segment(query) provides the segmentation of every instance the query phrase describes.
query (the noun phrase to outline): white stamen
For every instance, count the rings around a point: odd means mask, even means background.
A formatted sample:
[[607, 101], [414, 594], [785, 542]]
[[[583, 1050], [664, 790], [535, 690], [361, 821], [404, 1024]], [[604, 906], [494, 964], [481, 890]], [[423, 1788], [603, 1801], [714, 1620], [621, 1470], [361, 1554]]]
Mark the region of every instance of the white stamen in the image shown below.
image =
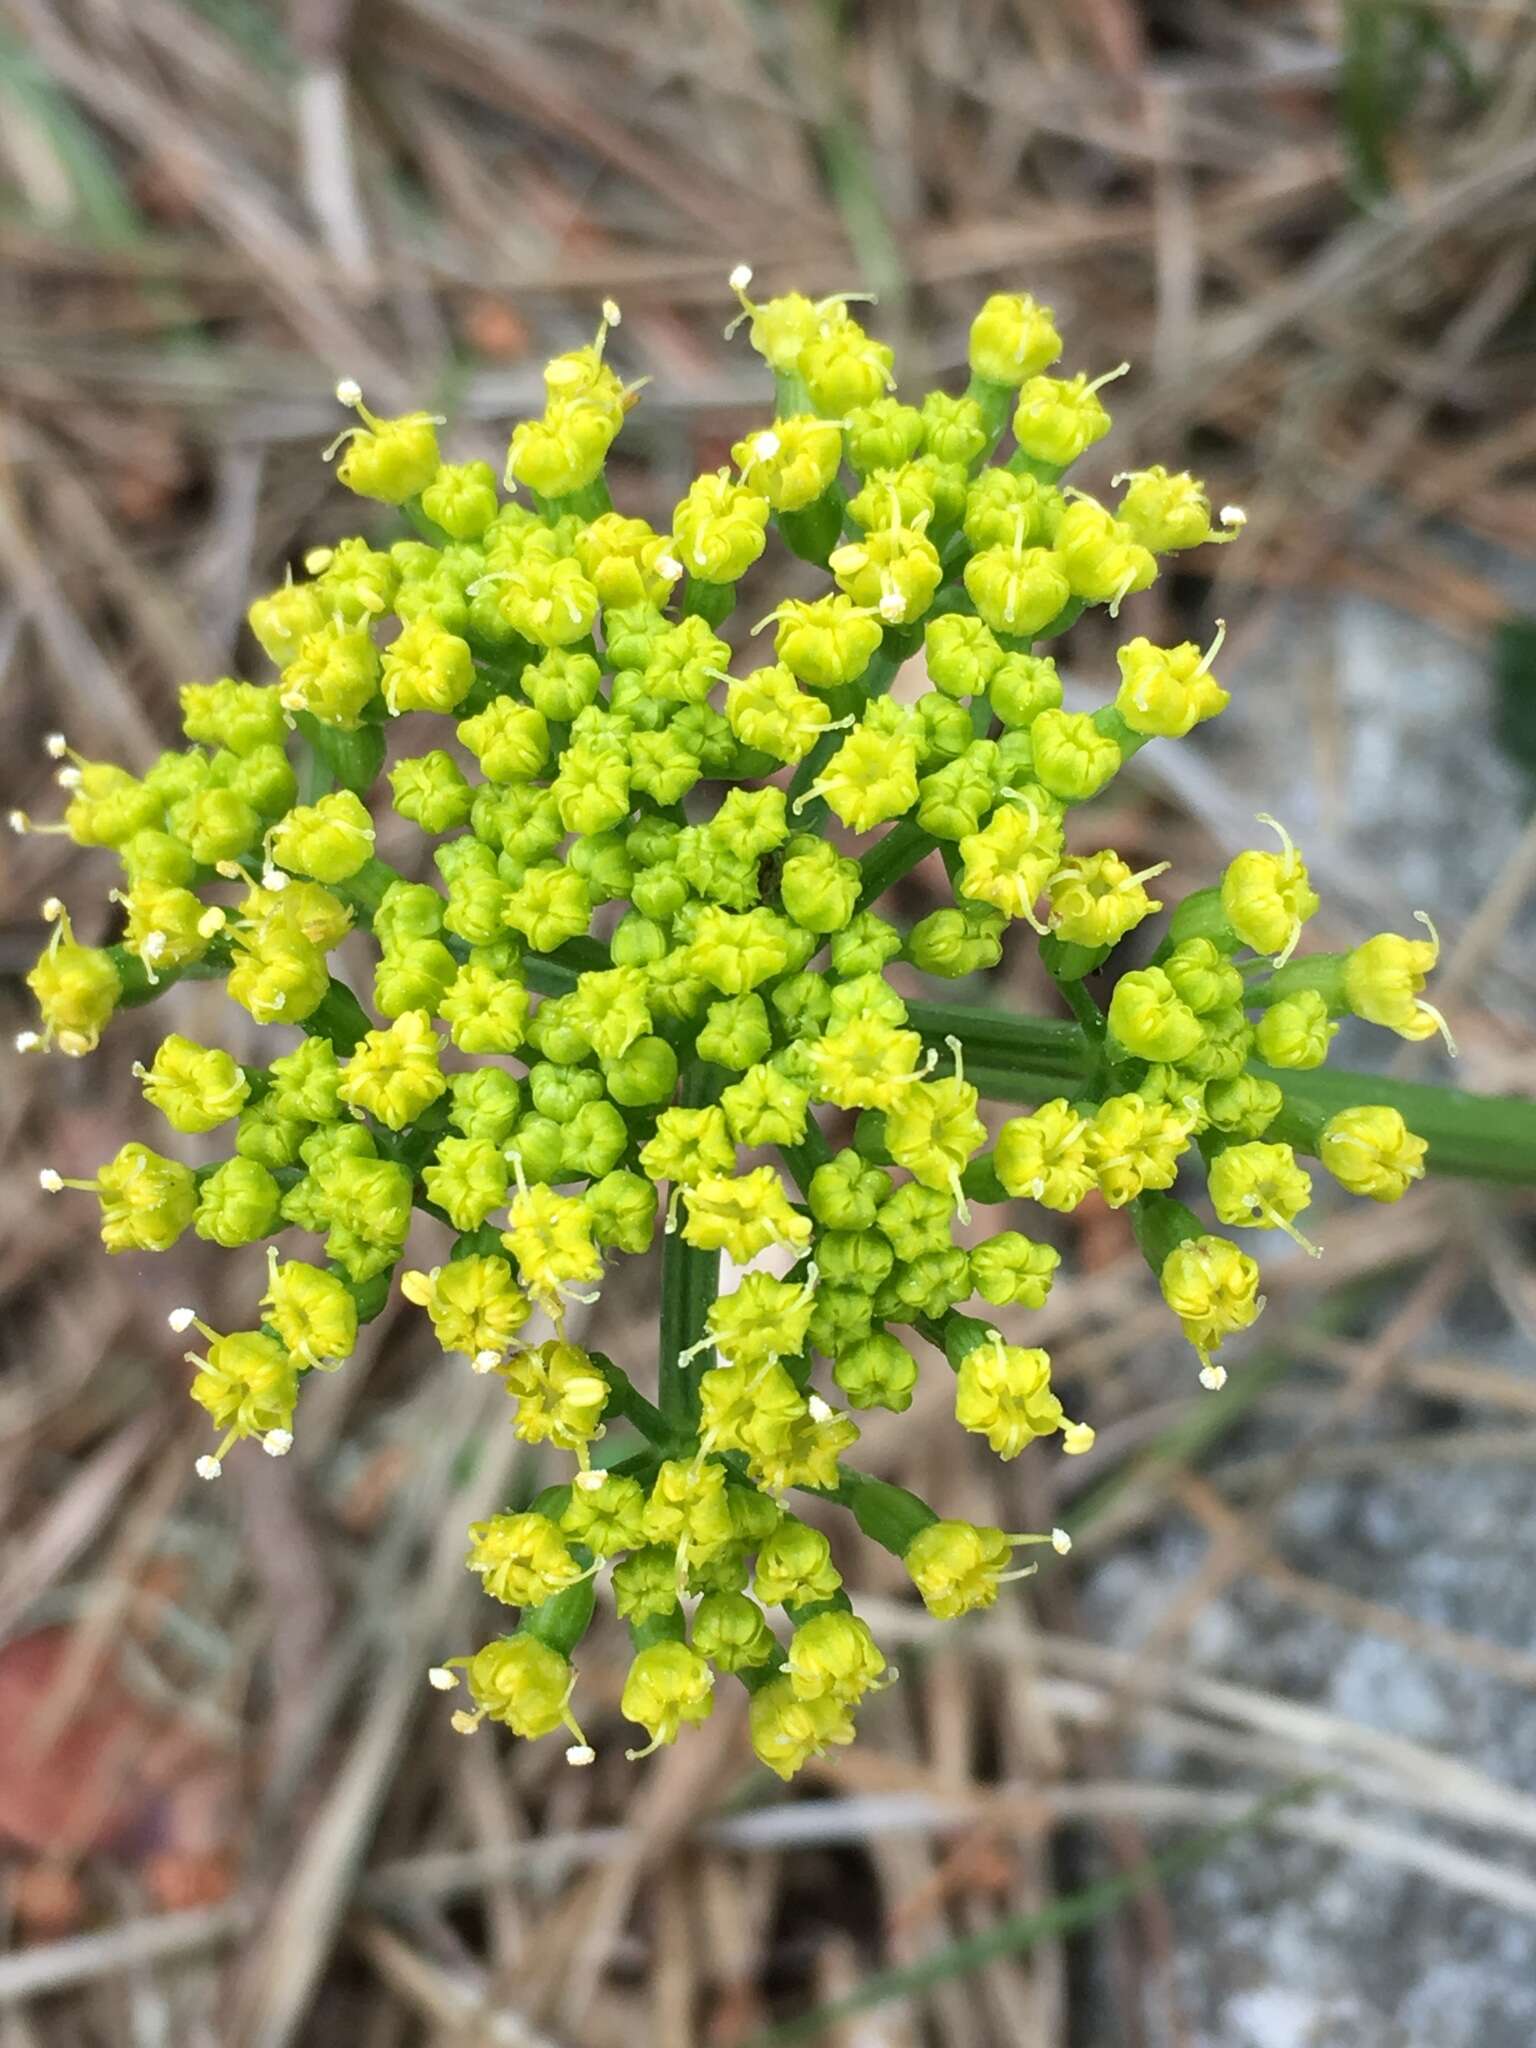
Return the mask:
[[194, 1324], [197, 1319], [195, 1309], [187, 1306], [179, 1306], [168, 1312], [167, 1321], [172, 1331], [178, 1334], [183, 1333]]
[[1058, 1555], [1067, 1555], [1071, 1550], [1073, 1544], [1070, 1536], [1063, 1528], [1057, 1527], [1052, 1529], [1050, 1536], [1051, 1546]]
[[55, 1168], [43, 1168], [37, 1176], [41, 1189], [50, 1193], [56, 1193], [62, 1191], [64, 1184], [63, 1178]]
[[729, 288], [735, 292], [744, 292], [750, 285], [753, 278], [753, 271], [750, 265], [744, 262], [732, 268], [728, 280]]
[[583, 1743], [570, 1745], [565, 1752], [565, 1761], [573, 1767], [583, 1767], [591, 1765], [596, 1759], [596, 1752], [590, 1745]]
[[878, 608], [880, 615], [888, 621], [894, 623], [900, 623], [904, 619], [906, 610], [906, 600], [898, 590], [888, 590], [882, 594]]
[[34, 1030], [24, 1030], [16, 1034], [14, 1041], [15, 1048], [18, 1053], [25, 1054], [35, 1050], [42, 1044], [41, 1035]]
[[831, 1419], [834, 1411], [818, 1394], [812, 1393], [808, 1400], [808, 1411], [812, 1420], [819, 1424], [824, 1423]]
[[603, 321], [610, 328], [616, 328], [621, 324], [622, 318], [621, 310], [617, 302], [610, 297], [603, 300], [601, 309]]
[[263, 871], [261, 878], [261, 886], [270, 892], [276, 893], [286, 888], [290, 879], [287, 874], [274, 866], [268, 865]]
[[1199, 1377], [1201, 1385], [1210, 1391], [1218, 1391], [1226, 1384], [1227, 1374], [1224, 1368], [1214, 1363], [1208, 1363], [1200, 1370]]
[[601, 1489], [605, 1482], [605, 1474], [601, 1471], [587, 1469], [578, 1472], [574, 1479], [574, 1484], [583, 1491], [594, 1492]]
[[41, 914], [45, 921], [51, 923], [55, 922], [63, 915], [64, 906], [60, 898], [56, 896], [48, 896], [41, 905]]
[[659, 557], [656, 564], [657, 573], [668, 578], [675, 579], [684, 573], [684, 565], [673, 556], [669, 554]]
[[200, 1479], [210, 1482], [220, 1477], [222, 1468], [220, 1460], [212, 1455], [203, 1455], [196, 1460], [194, 1470]]
[[29, 829], [29, 821], [25, 812], [18, 808], [13, 808], [8, 813], [8, 823], [11, 830], [18, 835], [25, 835]]
[[69, 751], [65, 735], [60, 732], [53, 732], [46, 736], [44, 743], [45, 750], [49, 756], [55, 759], [63, 759]]
[[772, 459], [780, 452], [782, 444], [779, 436], [770, 430], [766, 430], [753, 438], [752, 444], [753, 452], [760, 460], [767, 461]]
[[1220, 509], [1219, 517], [1223, 524], [1230, 527], [1243, 527], [1247, 522], [1248, 516], [1244, 508], [1235, 504], [1227, 504]]
[[335, 395], [338, 402], [347, 407], [356, 407], [362, 400], [362, 390], [360, 384], [353, 378], [342, 378], [335, 387]]
[[438, 1666], [429, 1668], [427, 1675], [428, 1682], [434, 1689], [445, 1692], [456, 1689], [458, 1682], [456, 1674], [446, 1667]]
[[472, 1370], [478, 1374], [484, 1375], [495, 1370], [500, 1361], [500, 1354], [493, 1349], [486, 1348], [479, 1351], [474, 1355], [471, 1361]]
[[276, 1429], [266, 1433], [262, 1440], [262, 1446], [267, 1455], [275, 1458], [284, 1456], [291, 1450], [294, 1440], [291, 1432], [283, 1429]]

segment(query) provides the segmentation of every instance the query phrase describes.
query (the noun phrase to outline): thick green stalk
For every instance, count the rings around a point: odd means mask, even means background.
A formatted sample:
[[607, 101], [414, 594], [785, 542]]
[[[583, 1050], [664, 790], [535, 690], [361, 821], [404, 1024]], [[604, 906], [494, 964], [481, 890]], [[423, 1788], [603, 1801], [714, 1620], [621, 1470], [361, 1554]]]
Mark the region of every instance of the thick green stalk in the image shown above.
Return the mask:
[[[1322, 1123], [1337, 1111], [1363, 1103], [1397, 1108], [1411, 1128], [1428, 1141], [1428, 1167], [1435, 1173], [1521, 1185], [1536, 1185], [1536, 1103], [1516, 1098], [1478, 1096], [1455, 1089], [1399, 1080], [1386, 1075], [1327, 1069], [1301, 1073], [1254, 1066], [1249, 1071], [1280, 1086], [1287, 1104], [1270, 1135], [1310, 1150]], [[910, 1003], [909, 1019], [927, 1043], [942, 1050], [946, 1037], [956, 1036], [964, 1047], [966, 1075], [985, 1098], [1029, 1105], [1087, 1087], [1094, 1071], [1095, 1055], [1076, 1023], [1011, 1015], [970, 1006]]]
[[[708, 1314], [719, 1293], [719, 1253], [701, 1251], [684, 1241], [680, 1219], [677, 1227], [664, 1237], [662, 1250], [658, 1380], [659, 1412], [670, 1434], [691, 1436], [698, 1409], [698, 1378], [712, 1356], [707, 1350], [686, 1361], [686, 1355], [703, 1336]], [[713, 1099], [714, 1082], [707, 1067], [695, 1062], [684, 1069], [678, 1099], [683, 1107], [700, 1108]]]

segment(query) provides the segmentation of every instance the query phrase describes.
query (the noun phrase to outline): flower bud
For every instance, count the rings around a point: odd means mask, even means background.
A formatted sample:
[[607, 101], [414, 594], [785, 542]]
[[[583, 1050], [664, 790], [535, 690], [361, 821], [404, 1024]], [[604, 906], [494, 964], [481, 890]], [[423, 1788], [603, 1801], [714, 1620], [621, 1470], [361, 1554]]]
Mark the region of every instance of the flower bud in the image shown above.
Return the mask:
[[514, 1514], [499, 1514], [470, 1526], [467, 1568], [479, 1577], [486, 1594], [502, 1603], [517, 1607], [536, 1607], [582, 1577], [582, 1572], [558, 1526], [542, 1513], [526, 1512]]
[[803, 1700], [834, 1699], [847, 1706], [856, 1705], [865, 1692], [876, 1686], [888, 1667], [866, 1624], [850, 1612], [834, 1610], [813, 1617], [795, 1629], [787, 1655], [787, 1674], [796, 1697]]
[[921, 409], [924, 426], [924, 449], [939, 462], [965, 471], [985, 452], [991, 439], [980, 404], [970, 395], [955, 396], [935, 389], [925, 395]]
[[1051, 309], [1039, 305], [1027, 294], [996, 293], [990, 296], [972, 321], [969, 338], [969, 361], [972, 374], [988, 383], [1017, 387], [1040, 375], [1061, 354], [1062, 344]]
[[607, 1559], [622, 1551], [639, 1550], [645, 1543], [643, 1524], [645, 1493], [637, 1481], [627, 1476], [608, 1472], [597, 1477], [597, 1484], [574, 1487], [559, 1520], [560, 1529], [569, 1540], [582, 1544], [596, 1556]]
[[348, 880], [373, 856], [374, 832], [371, 816], [358, 796], [348, 789], [321, 796], [314, 804], [292, 809], [270, 836], [271, 855], [283, 868], [330, 885]]
[[802, 414], [751, 433], [732, 447], [732, 458], [740, 470], [742, 483], [751, 493], [764, 497], [776, 512], [794, 512], [813, 504], [836, 478], [842, 451], [842, 434], [838, 425]]
[[163, 1040], [148, 1071], [140, 1070], [144, 1096], [176, 1130], [189, 1134], [207, 1131], [237, 1115], [248, 1097], [250, 1086], [242, 1069], [226, 1051], [202, 1046], [176, 1033]]
[[161, 1156], [143, 1144], [130, 1142], [99, 1170], [94, 1183], [76, 1184], [95, 1189], [100, 1206], [102, 1242], [109, 1253], [163, 1251], [176, 1242], [193, 1218], [198, 1194], [192, 1170], [179, 1162]]
[[1034, 1438], [1052, 1434], [1064, 1424], [1061, 1405], [1050, 1385], [1050, 1358], [1045, 1350], [1008, 1345], [996, 1337], [972, 1347], [961, 1360], [957, 1375], [956, 1418], [963, 1428], [986, 1437], [993, 1452], [1007, 1460], [1017, 1456]]
[[282, 670], [280, 698], [285, 710], [309, 714], [322, 724], [353, 732], [361, 725], [364, 713], [377, 695], [382, 661], [366, 626], [350, 626], [327, 619], [305, 635]]
[[278, 1227], [281, 1189], [269, 1170], [254, 1160], [236, 1156], [222, 1163], [199, 1182], [192, 1229], [200, 1239], [231, 1249], [262, 1239]]
[[382, 655], [382, 693], [391, 716], [420, 711], [448, 714], [456, 710], [475, 682], [474, 662], [468, 643], [429, 616], [421, 616], [406, 626]]
[[585, 1740], [570, 1713], [569, 1702], [575, 1678], [567, 1658], [532, 1635], [521, 1633], [490, 1642], [464, 1663], [466, 1681], [477, 1712], [456, 1723], [460, 1728], [472, 1728], [480, 1718], [490, 1718], [523, 1739], [536, 1740], [564, 1726], [576, 1736], [578, 1746], [585, 1750]]
[[460, 742], [477, 758], [484, 774], [492, 782], [507, 784], [528, 782], [543, 771], [549, 756], [549, 733], [542, 713], [509, 697], [497, 697], [481, 712], [458, 723], [455, 731]]
[[500, 1147], [489, 1138], [447, 1136], [438, 1141], [433, 1162], [424, 1169], [422, 1179], [427, 1198], [444, 1211], [451, 1225], [459, 1231], [474, 1231], [505, 1202], [509, 1178], [507, 1164]]
[[787, 764], [803, 759], [831, 720], [827, 704], [803, 691], [788, 668], [776, 663], [730, 681], [724, 711], [733, 734], [745, 745], [769, 754], [773, 759]]
[[916, 455], [924, 439], [924, 420], [918, 409], [887, 396], [876, 398], [869, 405], [852, 408], [844, 419], [844, 451], [851, 466], [861, 478], [876, 472], [895, 469]]
[[631, 1254], [646, 1251], [654, 1239], [657, 1210], [655, 1190], [643, 1177], [631, 1171], [615, 1169], [595, 1179], [584, 1196], [596, 1243]]
[[1050, 1245], [1035, 1242], [1020, 1233], [1011, 1231], [998, 1234], [972, 1247], [970, 1255], [972, 1276], [978, 1295], [995, 1306], [1017, 1304], [1034, 1309], [1045, 1305], [1061, 1255]]
[[1289, 1144], [1251, 1141], [1224, 1148], [1208, 1165], [1208, 1184], [1212, 1205], [1219, 1220], [1230, 1226], [1283, 1229], [1294, 1236], [1293, 1219], [1311, 1202], [1311, 1178], [1299, 1165]]
[[847, 1705], [830, 1695], [809, 1699], [798, 1698], [788, 1677], [779, 1678], [753, 1692], [749, 1710], [749, 1734], [753, 1750], [759, 1761], [786, 1782], [811, 1759], [823, 1755], [829, 1747], [852, 1743], [856, 1731]]
[[1087, 1146], [1088, 1123], [1062, 1098], [1044, 1104], [1030, 1115], [1011, 1118], [999, 1131], [995, 1156], [997, 1175], [1010, 1196], [1031, 1198], [1046, 1207], [1063, 1212], [1073, 1210], [1095, 1184]]
[[1226, 1377], [1220, 1368], [1210, 1365], [1210, 1355], [1226, 1337], [1251, 1325], [1263, 1308], [1263, 1298], [1258, 1294], [1259, 1270], [1256, 1261], [1223, 1238], [1205, 1234], [1180, 1243], [1165, 1258], [1158, 1279], [1165, 1301], [1179, 1320], [1186, 1337], [1200, 1355], [1206, 1384], [1219, 1387]]
[[1271, 824], [1282, 840], [1282, 851], [1277, 854], [1255, 849], [1240, 853], [1226, 866], [1220, 886], [1220, 903], [1228, 925], [1240, 942], [1258, 953], [1272, 956], [1277, 967], [1284, 965], [1298, 943], [1302, 927], [1320, 905], [1310, 885], [1307, 869], [1285, 830], [1273, 820], [1261, 816], [1260, 822]]
[[752, 1586], [754, 1596], [765, 1607], [780, 1605], [788, 1608], [814, 1604], [832, 1597], [843, 1583], [831, 1560], [830, 1546], [824, 1534], [786, 1514], [758, 1548]]
[[1192, 548], [1210, 540], [1230, 541], [1242, 523], [1242, 516], [1230, 507], [1221, 514], [1231, 530], [1218, 534], [1212, 528], [1210, 504], [1203, 487], [1188, 472], [1170, 473], [1163, 465], [1155, 465], [1115, 481], [1127, 483], [1117, 514], [1142, 546], [1159, 553]]
[[903, 1561], [929, 1612], [942, 1620], [990, 1607], [996, 1601], [1002, 1576], [1012, 1554], [1008, 1539], [1000, 1529], [938, 1519], [921, 1528], [906, 1550]]
[[358, 495], [397, 506], [420, 494], [433, 480], [441, 466], [435, 431], [438, 422], [422, 412], [391, 419], [380, 419], [367, 408], [353, 385], [338, 386], [338, 395], [357, 412], [361, 424], [346, 431], [328, 453], [345, 443], [345, 452], [337, 466], [337, 480]]
[[298, 1260], [279, 1264], [272, 1252], [268, 1289], [262, 1300], [270, 1322], [286, 1352], [301, 1367], [333, 1368], [351, 1355], [355, 1345], [358, 1325], [357, 1304], [351, 1292], [336, 1274]]
[[1089, 383], [1084, 372], [1065, 380], [1035, 373], [1022, 381], [1013, 421], [1014, 436], [1021, 452], [1030, 459], [1058, 471], [1067, 468], [1110, 430], [1110, 416], [1097, 395], [1099, 387], [1121, 373], [1118, 369]]
[[1044, 891], [1062, 852], [1062, 829], [1055, 799], [1042, 790], [1037, 801], [1034, 791], [1017, 793], [1017, 799], [998, 808], [982, 831], [964, 836], [959, 843], [963, 863], [962, 892], [975, 901], [989, 904], [1009, 918], [1034, 922], [1033, 905]]
[[1316, 989], [1304, 989], [1271, 1005], [1259, 1018], [1254, 1039], [1261, 1058], [1271, 1065], [1290, 1070], [1309, 1070], [1323, 1065], [1338, 1025], [1330, 1020], [1325, 999]]
[[105, 950], [77, 945], [68, 935], [67, 918], [58, 919], [52, 939], [25, 979], [39, 1007], [45, 1045], [56, 1043], [64, 1054], [78, 1058], [94, 1049], [122, 994], [121, 978], [111, 956]]
[[1114, 706], [1131, 731], [1150, 737], [1181, 738], [1197, 724], [1218, 714], [1229, 701], [1229, 695], [1208, 671], [1215, 646], [1205, 656], [1192, 641], [1164, 650], [1140, 635], [1116, 651], [1122, 678]]
[[1184, 1059], [1199, 1046], [1204, 1031], [1201, 1022], [1177, 994], [1166, 972], [1155, 967], [1125, 974], [1116, 985], [1109, 1005], [1108, 1022], [1111, 1035], [1133, 1056], [1149, 1060], [1176, 1061]]
[[773, 615], [776, 622], [775, 652], [785, 668], [803, 683], [817, 689], [830, 689], [853, 682], [863, 672], [882, 639], [881, 621], [844, 594], [809, 601], [789, 600]]
[[495, 518], [500, 506], [495, 475], [489, 463], [477, 460], [459, 464], [441, 464], [431, 481], [420, 491], [423, 514], [456, 541], [477, 541]]
[[1318, 1157], [1336, 1180], [1350, 1193], [1384, 1203], [1400, 1200], [1412, 1182], [1423, 1177], [1427, 1142], [1409, 1130], [1398, 1110], [1385, 1106], [1361, 1105], [1335, 1113], [1324, 1126], [1318, 1142]]
[[259, 746], [283, 746], [288, 728], [277, 692], [272, 687], [224, 678], [210, 684], [182, 684], [179, 694], [183, 733], [192, 742], [227, 748], [237, 755], [247, 755]]
[[690, 577], [711, 585], [732, 585], [738, 581], [762, 554], [770, 508], [767, 496], [731, 479], [728, 472], [724, 470], [697, 477], [673, 513], [673, 544]]
[[983, 548], [970, 556], [963, 573], [964, 584], [981, 618], [996, 633], [1027, 640], [1042, 632], [1064, 609], [1073, 593], [1055, 550], [1039, 546], [1016, 546], [1011, 543]]
[[872, 1331], [838, 1350], [833, 1370], [834, 1380], [853, 1408], [864, 1409], [877, 1407], [901, 1414], [910, 1407], [918, 1378], [917, 1363], [905, 1346], [887, 1330]]
[[265, 1439], [276, 1433], [290, 1440], [298, 1389], [296, 1366], [272, 1337], [253, 1331], [211, 1337], [206, 1358], [188, 1357], [200, 1366], [190, 1389], [192, 1399], [206, 1411], [224, 1438], [208, 1464], [200, 1460], [198, 1470], [205, 1476], [214, 1476], [230, 1443], [253, 1436]]
[[509, 1262], [497, 1254], [475, 1254], [455, 1258], [428, 1273], [416, 1271], [403, 1274], [401, 1285], [405, 1298], [428, 1312], [437, 1342], [446, 1353], [463, 1353], [475, 1361], [499, 1361], [531, 1314], [531, 1303], [516, 1283]]
[[740, 1592], [713, 1592], [702, 1598], [694, 1616], [691, 1634], [693, 1649], [723, 1672], [731, 1673], [763, 1667], [776, 1657], [779, 1646], [762, 1613], [753, 1601]]

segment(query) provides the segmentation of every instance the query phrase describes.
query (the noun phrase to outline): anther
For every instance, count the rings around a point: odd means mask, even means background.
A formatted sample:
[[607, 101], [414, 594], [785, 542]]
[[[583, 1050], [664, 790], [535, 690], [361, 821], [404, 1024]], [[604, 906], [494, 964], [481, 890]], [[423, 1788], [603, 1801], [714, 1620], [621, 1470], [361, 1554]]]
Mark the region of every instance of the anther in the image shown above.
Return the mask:
[[427, 1675], [429, 1685], [434, 1689], [445, 1692], [456, 1689], [458, 1682], [455, 1673], [442, 1665], [429, 1668]]
[[183, 1333], [197, 1321], [196, 1309], [186, 1306], [179, 1306], [168, 1312], [167, 1321], [172, 1331], [178, 1334]]
[[55, 1168], [43, 1168], [38, 1175], [39, 1185], [44, 1192], [55, 1193], [62, 1191], [65, 1185], [63, 1178]]
[[221, 1461], [213, 1455], [203, 1455], [195, 1461], [194, 1469], [197, 1476], [206, 1482], [211, 1482], [220, 1476], [222, 1469]]
[[291, 1432], [283, 1429], [276, 1429], [266, 1433], [262, 1439], [262, 1448], [267, 1455], [275, 1458], [284, 1456], [291, 1450], [294, 1440]]

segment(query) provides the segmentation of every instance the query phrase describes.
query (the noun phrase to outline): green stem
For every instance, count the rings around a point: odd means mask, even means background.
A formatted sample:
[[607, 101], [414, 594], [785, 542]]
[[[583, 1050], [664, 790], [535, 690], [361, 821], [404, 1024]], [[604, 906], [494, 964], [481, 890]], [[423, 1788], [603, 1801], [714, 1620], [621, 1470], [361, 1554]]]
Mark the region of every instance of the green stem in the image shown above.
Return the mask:
[[[670, 1436], [692, 1436], [698, 1410], [697, 1379], [712, 1355], [704, 1351], [685, 1363], [684, 1356], [703, 1337], [709, 1311], [719, 1294], [719, 1253], [702, 1251], [685, 1242], [680, 1220], [677, 1228], [664, 1237], [662, 1253], [658, 1380], [659, 1413]], [[684, 1069], [678, 1098], [682, 1107], [699, 1109], [713, 1100], [715, 1083], [706, 1066], [694, 1063]]]
[[663, 1413], [640, 1393], [626, 1373], [604, 1354], [593, 1352], [593, 1361], [607, 1383], [609, 1392], [606, 1414], [621, 1416], [628, 1421], [651, 1443], [664, 1446], [669, 1442], [671, 1433]]
[[860, 858], [861, 878], [858, 908], [868, 908], [893, 883], [919, 864], [938, 844], [934, 836], [922, 829], [913, 818], [906, 818], [892, 828]]
[[[1536, 1103], [1518, 1098], [1478, 1096], [1455, 1089], [1348, 1070], [1280, 1071], [1255, 1063], [1247, 1071], [1280, 1087], [1287, 1103], [1274, 1133], [1307, 1148], [1322, 1123], [1342, 1109], [1366, 1103], [1397, 1108], [1411, 1129], [1427, 1140], [1429, 1169], [1441, 1174], [1521, 1185], [1536, 1185]], [[927, 1043], [941, 1050], [948, 1035], [957, 1037], [965, 1049], [966, 1076], [986, 1099], [1026, 1105], [1083, 1091], [1090, 1083], [1096, 1063], [1093, 1050], [1077, 1023], [989, 1012], [973, 1006], [917, 1002], [909, 1004], [909, 1019]]]

